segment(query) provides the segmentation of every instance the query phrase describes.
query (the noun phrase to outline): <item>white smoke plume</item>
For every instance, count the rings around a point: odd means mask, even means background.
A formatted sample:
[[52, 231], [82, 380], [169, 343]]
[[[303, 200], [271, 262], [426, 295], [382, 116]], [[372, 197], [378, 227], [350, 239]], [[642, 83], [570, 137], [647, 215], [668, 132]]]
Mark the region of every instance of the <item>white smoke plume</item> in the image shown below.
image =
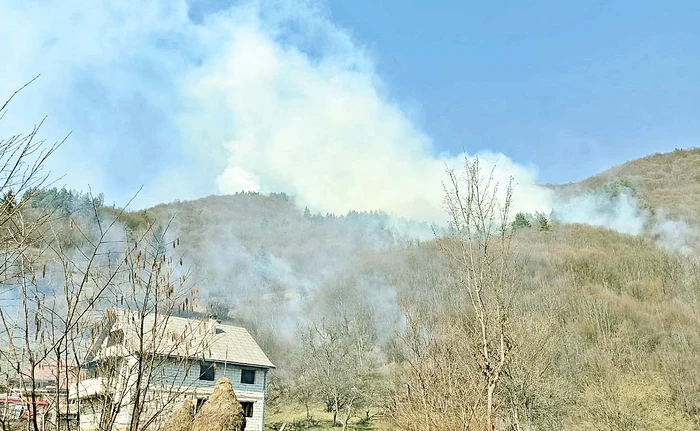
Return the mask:
[[634, 235], [643, 234], [650, 212], [640, 209], [634, 198], [626, 194], [622, 194], [614, 198], [602, 193], [586, 193], [559, 200], [554, 203], [554, 213], [557, 220], [563, 223], [577, 223], [603, 227], [623, 233]]
[[[285, 190], [295, 195], [300, 204], [314, 211], [341, 213], [382, 209], [397, 215], [432, 221], [443, 220], [441, 180], [445, 178], [445, 163], [452, 165], [462, 163], [463, 156], [438, 156], [430, 138], [415, 127], [401, 109], [382, 93], [383, 84], [373, 70], [371, 59], [340, 29], [317, 17], [305, 18], [308, 25], [317, 27], [313, 34], [322, 35], [324, 48], [314, 57], [296, 46], [280, 43], [260, 20], [244, 22], [233, 29], [222, 55], [203, 64], [187, 83], [187, 91], [200, 114], [215, 112], [214, 103], [221, 109], [216, 120], [197, 115], [197, 127], [215, 128], [217, 121], [231, 122], [233, 126], [216, 137], [226, 152], [226, 164], [217, 178], [220, 193], [232, 193], [240, 190], [263, 191]], [[519, 195], [528, 196], [518, 201], [519, 210], [541, 209], [548, 205], [549, 191], [535, 186], [536, 172], [532, 169], [517, 165], [502, 154], [480, 152], [484, 166], [496, 165], [495, 178], [504, 184], [512, 175], [520, 185]]]
[[[86, 184], [123, 203], [144, 183], [145, 187], [135, 205], [142, 208], [161, 202], [243, 190], [286, 191], [313, 211], [340, 213], [381, 209], [397, 215], [429, 221], [442, 221], [442, 185], [445, 163], [460, 164], [462, 155], [439, 154], [431, 140], [391, 98], [388, 87], [375, 72], [373, 54], [330, 20], [323, 3], [311, 1], [241, 2], [214, 13], [201, 12], [201, 6], [190, 2], [157, 0], [144, 5], [134, 0], [97, 4], [72, 1], [0, 3], [0, 25], [14, 35], [0, 41], [4, 58], [0, 94], [8, 94], [39, 73], [43, 76], [22, 94], [3, 121], [5, 130], [21, 130], [48, 114], [44, 135], [61, 137], [72, 130], [72, 136], [50, 166], [55, 173], [64, 174], [68, 188], [85, 189]], [[529, 211], [546, 207], [550, 193], [535, 186], [536, 171], [490, 151], [475, 151], [487, 166], [498, 163], [496, 177], [504, 183], [511, 174], [519, 184], [519, 209]]]
[[[146, 186], [135, 203], [136, 209], [178, 199], [190, 199], [216, 193], [285, 191], [314, 212], [343, 214], [350, 210], [384, 210], [391, 214], [431, 222], [442, 222], [445, 218], [442, 205], [445, 164], [459, 167], [465, 154], [440, 154], [431, 140], [391, 97], [391, 88], [375, 71], [376, 55], [332, 21], [323, 1], [243, 1], [212, 12], [195, 0], [113, 1], [98, 2], [29, 0], [0, 3], [0, 27], [13, 36], [0, 39], [3, 61], [0, 67], [0, 94], [8, 94], [40, 72], [43, 76], [16, 101], [2, 122], [3, 130], [21, 131], [47, 114], [46, 134], [59, 138], [72, 129], [72, 136], [48, 168], [65, 175], [66, 186], [85, 190], [87, 183], [118, 202], [125, 202], [142, 183]], [[557, 203], [550, 190], [537, 185], [537, 171], [490, 150], [471, 151], [487, 167], [495, 165], [495, 179], [504, 185], [511, 176], [516, 181], [514, 211], [547, 213], [555, 208], [565, 221], [587, 223], [633, 234], [641, 233], [645, 217], [632, 202], [618, 201], [612, 211], [599, 211], [608, 204], [587, 196]]]
[[639, 235], [648, 234], [653, 237], [658, 245], [666, 249], [686, 254], [694, 249], [697, 237], [697, 233], [685, 221], [668, 218], [664, 210], [653, 211], [642, 207], [637, 199], [631, 193], [621, 193], [614, 196], [599, 191], [583, 193], [567, 197], [559, 197], [554, 199], [553, 204], [552, 217], [562, 223], [573, 223], [586, 224], [609, 229], [622, 233], [633, 235]]
[[651, 233], [659, 245], [664, 248], [686, 254], [693, 252], [697, 242], [697, 232], [684, 221], [682, 220], [667, 219], [662, 212], [657, 215], [651, 230]]

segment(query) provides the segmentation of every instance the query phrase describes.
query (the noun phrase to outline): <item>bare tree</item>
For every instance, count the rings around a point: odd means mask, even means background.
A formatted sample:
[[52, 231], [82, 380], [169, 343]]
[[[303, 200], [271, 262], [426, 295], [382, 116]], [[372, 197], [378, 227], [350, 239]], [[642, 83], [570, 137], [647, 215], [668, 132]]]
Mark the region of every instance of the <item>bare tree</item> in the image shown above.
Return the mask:
[[93, 426], [103, 430], [111, 430], [116, 424], [134, 431], [159, 425], [167, 414], [190, 388], [188, 383], [194, 358], [203, 358], [215, 335], [207, 324], [187, 324], [183, 327], [170, 327], [171, 317], [180, 312], [192, 312], [196, 305], [197, 288], [190, 280], [190, 273], [183, 264], [182, 257], [173, 252], [179, 243], [179, 239], [167, 240], [167, 226], [163, 228], [150, 227], [136, 239], [126, 241], [127, 245], [120, 255], [117, 275], [102, 296], [93, 317], [91, 338], [83, 356], [74, 358], [92, 378], [76, 386], [74, 397], [81, 398], [81, 389], [84, 395], [97, 387], [100, 395], [85, 403], [85, 413], [93, 418]]
[[[121, 340], [128, 362], [105, 357], [98, 365], [114, 386], [94, 405], [100, 409], [100, 427], [106, 430], [111, 429], [119, 413], [128, 410], [129, 430], [145, 429], [157, 422], [164, 408], [175, 401], [185, 388], [181, 384], [188, 367], [183, 365], [169, 380], [159, 379], [157, 397], [146, 389], [154, 386], [154, 375], [163, 372], [164, 358], [175, 358], [182, 364], [202, 351], [206, 338], [201, 336], [201, 328], [189, 328], [181, 333], [168, 333], [166, 320], [176, 312], [194, 307], [196, 291], [180, 257], [173, 251], [180, 239], [166, 240], [167, 226], [150, 225], [143, 232], [127, 234], [120, 221], [125, 210], [104, 212], [100, 200], [89, 195], [89, 207], [79, 214], [64, 214], [51, 207], [30, 206], [33, 194], [45, 183], [47, 176], [42, 174], [44, 163], [58, 145], [48, 146], [36, 139], [38, 126], [31, 133], [0, 141], [0, 192], [3, 196], [0, 206], [0, 334], [0, 359], [4, 364], [5, 379], [14, 381], [24, 405], [32, 431], [71, 428], [74, 424], [62, 420], [71, 405], [80, 399], [80, 381], [84, 380], [85, 361], [103, 336], [110, 337], [111, 309], [118, 306], [134, 323], [130, 338]], [[46, 368], [50, 369], [56, 384], [53, 392], [40, 387], [37, 373]], [[49, 403], [53, 418], [48, 418], [37, 410], [38, 402]], [[6, 102], [0, 109], [0, 119], [7, 106]], [[74, 385], [75, 390], [69, 393], [68, 385]]]
[[[37, 349], [42, 328], [40, 310], [44, 292], [40, 290], [37, 268], [45, 250], [41, 240], [49, 213], [29, 214], [27, 210], [33, 191], [45, 184], [49, 176], [43, 170], [46, 161], [62, 142], [49, 145], [37, 138], [43, 121], [26, 134], [16, 134], [0, 141], [0, 193], [2, 197], [0, 204], [0, 299], [3, 303], [0, 309], [0, 344], [0, 359], [9, 364], [13, 380], [18, 384], [25, 401], [24, 407], [29, 414], [32, 428], [36, 431], [40, 428], [37, 407], [37, 392], [35, 372], [48, 354], [42, 349]], [[0, 108], [0, 122], [6, 113], [11, 101], [22, 89], [31, 84], [32, 80], [13, 94]]]
[[442, 249], [451, 265], [454, 280], [462, 291], [467, 294], [471, 308], [471, 323], [466, 326], [478, 340], [479, 364], [483, 376], [486, 395], [486, 423], [489, 430], [494, 429], [494, 394], [508, 361], [511, 343], [508, 325], [512, 291], [514, 283], [510, 244], [512, 236], [509, 219], [512, 195], [512, 188], [510, 180], [501, 198], [492, 170], [488, 176], [482, 176], [478, 159], [471, 161], [467, 160], [464, 175], [460, 177], [452, 170], [448, 172], [450, 182], [446, 189], [446, 206], [450, 219], [451, 236], [442, 241]]
[[293, 387], [297, 400], [307, 405], [313, 400], [322, 402], [328, 411], [333, 413], [333, 425], [341, 425], [345, 430], [357, 408], [372, 404], [374, 389], [377, 383], [377, 369], [378, 363], [375, 353], [377, 338], [376, 330], [374, 326], [374, 310], [349, 283], [341, 282], [325, 297], [321, 299], [323, 305], [318, 307], [322, 312], [311, 322], [300, 327], [297, 335], [299, 342], [295, 357], [299, 361], [295, 366], [300, 372], [300, 379]]
[[399, 425], [407, 429], [463, 429], [484, 428], [490, 431], [496, 428], [497, 390], [509, 363], [512, 344], [509, 322], [514, 283], [513, 258], [510, 247], [512, 235], [510, 212], [512, 193], [510, 181], [502, 190], [493, 177], [493, 170], [484, 175], [477, 160], [465, 160], [464, 171], [447, 170], [448, 181], [445, 185], [445, 205], [449, 218], [449, 234], [438, 239], [438, 245], [446, 259], [447, 278], [432, 319], [424, 324], [414, 308], [404, 305], [407, 323], [407, 335], [403, 338], [406, 351], [403, 383], [391, 413]]

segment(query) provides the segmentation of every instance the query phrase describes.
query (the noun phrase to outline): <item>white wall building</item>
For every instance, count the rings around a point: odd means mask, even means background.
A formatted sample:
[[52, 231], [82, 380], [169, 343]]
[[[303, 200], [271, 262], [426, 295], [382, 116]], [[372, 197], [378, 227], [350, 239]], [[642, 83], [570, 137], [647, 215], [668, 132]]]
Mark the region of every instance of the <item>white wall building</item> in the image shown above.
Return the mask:
[[199, 320], [168, 316], [147, 315], [142, 319], [131, 310], [118, 309], [107, 311], [104, 326], [86, 363], [82, 367], [89, 377], [70, 387], [70, 397], [80, 403], [80, 427], [82, 431], [90, 431], [98, 429], [128, 430], [136, 411], [140, 411], [139, 420], [141, 429], [156, 429], [169, 417], [169, 412], [178, 408], [189, 397], [198, 409], [211, 394], [217, 380], [222, 377], [229, 377], [246, 416], [246, 431], [260, 431], [264, 430], [265, 404], [268, 373], [274, 366], [245, 328], [221, 324], [213, 319]]

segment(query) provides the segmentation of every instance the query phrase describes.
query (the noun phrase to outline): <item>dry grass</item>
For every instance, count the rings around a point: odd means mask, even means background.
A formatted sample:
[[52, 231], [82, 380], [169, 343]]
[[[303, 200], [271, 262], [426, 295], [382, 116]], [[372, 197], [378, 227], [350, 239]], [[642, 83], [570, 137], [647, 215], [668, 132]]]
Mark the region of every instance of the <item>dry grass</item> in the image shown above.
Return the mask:
[[[334, 427], [332, 423], [332, 414], [315, 405], [311, 407], [310, 412], [311, 419], [307, 419], [305, 407], [294, 403], [290, 403], [282, 406], [277, 406], [269, 409], [266, 413], [266, 430], [273, 431], [279, 430], [283, 424], [287, 424], [284, 431], [291, 431], [312, 429], [318, 431], [325, 431], [338, 430], [340, 427]], [[383, 431], [392, 429], [389, 424], [381, 419], [374, 419], [367, 421], [357, 417], [351, 419], [348, 425], [348, 430], [363, 431]], [[370, 409], [370, 415], [377, 413], [377, 409]]]
[[[700, 366], [700, 263], [696, 255], [687, 256], [660, 249], [651, 239], [630, 236], [599, 228], [556, 225], [548, 232], [524, 229], [516, 237], [520, 276], [513, 314], [513, 363], [500, 393], [499, 412], [505, 420], [517, 413], [521, 428], [582, 430], [605, 429], [687, 430], [700, 428], [700, 379], [696, 371]], [[421, 320], [427, 323], [441, 308], [449, 308], [455, 295], [431, 299], [426, 291], [412, 285], [417, 270], [437, 270], [418, 262], [395, 281], [406, 301], [417, 311], [428, 300], [432, 301]], [[448, 406], [456, 392], [443, 383], [444, 390], [435, 395], [439, 403], [415, 417], [425, 417], [441, 406]], [[401, 429], [421, 429], [417, 419], [408, 418], [415, 428], [404, 425]], [[468, 376], [456, 378], [455, 384], [469, 383]], [[446, 366], [455, 360], [438, 360]], [[429, 255], [433, 252], [427, 246], [423, 252]]]
[[191, 400], [187, 399], [183, 403], [178, 410], [175, 411], [173, 415], [162, 429], [164, 431], [191, 431], [194, 423], [194, 406]]
[[204, 404], [197, 414], [194, 420], [192, 431], [242, 431], [245, 426], [245, 419], [242, 408], [237, 399], [230, 381], [227, 377], [219, 379], [211, 396]]

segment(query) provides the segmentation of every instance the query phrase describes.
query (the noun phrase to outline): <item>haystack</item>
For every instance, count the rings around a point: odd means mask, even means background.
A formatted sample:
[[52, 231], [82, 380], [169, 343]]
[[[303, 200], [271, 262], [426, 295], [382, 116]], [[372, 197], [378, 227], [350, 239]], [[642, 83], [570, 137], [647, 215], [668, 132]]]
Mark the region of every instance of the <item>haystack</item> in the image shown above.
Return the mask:
[[226, 376], [218, 380], [211, 396], [198, 411], [191, 431], [243, 431], [245, 424], [245, 418], [243, 410], [234, 393], [230, 380]]
[[194, 422], [194, 406], [191, 400], [187, 399], [173, 414], [169, 420], [162, 429], [162, 431], [192, 431], [192, 427]]

